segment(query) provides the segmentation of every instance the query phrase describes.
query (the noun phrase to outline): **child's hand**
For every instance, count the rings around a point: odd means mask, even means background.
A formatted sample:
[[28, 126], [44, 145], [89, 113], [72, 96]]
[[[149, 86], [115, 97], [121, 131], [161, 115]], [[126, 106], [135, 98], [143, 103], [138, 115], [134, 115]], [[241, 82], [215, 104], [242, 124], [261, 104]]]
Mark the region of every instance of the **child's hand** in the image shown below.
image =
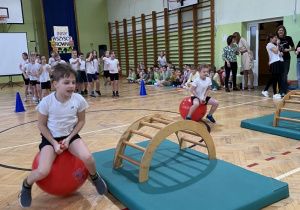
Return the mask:
[[201, 101], [201, 104], [205, 104], [207, 102], [205, 101], [207, 100], [203, 99], [199, 101]]
[[61, 149], [61, 144], [60, 144], [56, 142], [54, 146], [53, 144], [54, 149], [56, 154], [61, 154], [63, 151], [63, 149]]
[[62, 145], [64, 145], [64, 150], [67, 149], [68, 149], [70, 141], [70, 139], [68, 138], [62, 140]]

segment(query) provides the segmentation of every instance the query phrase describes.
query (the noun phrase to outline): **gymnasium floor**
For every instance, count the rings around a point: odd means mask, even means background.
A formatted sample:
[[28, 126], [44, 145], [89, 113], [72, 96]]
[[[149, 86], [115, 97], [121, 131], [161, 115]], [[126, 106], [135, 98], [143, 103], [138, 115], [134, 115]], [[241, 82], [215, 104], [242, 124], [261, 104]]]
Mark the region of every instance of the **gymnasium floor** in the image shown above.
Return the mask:
[[[300, 142], [295, 140], [254, 131], [241, 128], [240, 124], [241, 120], [257, 117], [274, 113], [276, 105], [279, 101], [263, 97], [259, 88], [254, 91], [245, 91], [225, 93], [223, 90], [213, 92], [209, 95], [220, 101], [219, 107], [214, 116], [217, 122], [216, 124], [209, 124], [216, 148], [218, 158], [263, 175], [279, 179], [289, 184], [290, 197], [274, 204], [264, 209], [300, 209]], [[120, 83], [120, 98], [111, 98], [111, 89], [101, 90], [103, 96], [87, 100], [90, 106], [86, 113], [86, 123], [80, 134], [86, 143], [91, 152], [95, 152], [115, 148], [121, 135], [132, 122], [146, 115], [157, 113], [164, 114], [169, 117], [180, 118], [178, 108], [181, 100], [189, 95], [189, 91], [146, 86], [148, 96], [139, 96], [140, 89], [138, 85], [125, 84], [124, 78]], [[33, 101], [23, 102], [26, 112], [14, 113], [16, 92], [20, 92], [22, 98], [23, 88], [15, 86], [3, 88], [0, 92], [0, 106], [1, 110], [0, 133], [0, 209], [20, 209], [18, 198], [22, 180], [30, 173], [21, 169], [30, 169], [34, 157], [38, 151], [38, 146], [40, 139], [37, 123], [37, 113], [34, 108], [36, 107]], [[97, 195], [96, 189], [87, 181], [78, 191], [69, 196], [63, 197], [58, 197], [46, 194], [34, 184], [33, 191], [33, 200], [31, 209], [45, 209], [49, 208], [62, 209], [122, 209], [127, 208], [110, 194], [104, 197]], [[134, 138], [134, 142], [144, 141], [146, 138]], [[197, 146], [192, 149], [204, 152], [203, 148]], [[176, 141], [174, 136], [170, 136], [169, 140]], [[145, 133], [152, 133], [150, 129]], [[14, 169], [19, 167], [21, 170]], [[5, 167], [10, 166], [14, 168]]]

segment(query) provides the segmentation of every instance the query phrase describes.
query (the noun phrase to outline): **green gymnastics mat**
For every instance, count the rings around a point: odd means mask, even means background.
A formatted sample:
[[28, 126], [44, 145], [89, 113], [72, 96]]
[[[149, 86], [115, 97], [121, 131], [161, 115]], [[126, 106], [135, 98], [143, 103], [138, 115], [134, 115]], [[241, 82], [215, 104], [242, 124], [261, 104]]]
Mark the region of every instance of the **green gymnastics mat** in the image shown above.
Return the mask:
[[[299, 140], [300, 140], [300, 123], [283, 120], [279, 120], [279, 126], [277, 127], [273, 127], [274, 114], [270, 114], [272, 115], [268, 115], [260, 117], [241, 121], [241, 127], [266, 133], [277, 135], [294, 139]], [[281, 112], [280, 116], [283, 117], [291, 118], [300, 120], [300, 113], [296, 112], [285, 111]]]
[[[138, 183], [138, 166], [123, 160], [123, 167], [116, 170], [113, 169], [113, 160], [115, 149], [106, 150], [101, 152], [93, 153], [96, 163], [97, 170], [107, 183], [109, 191], [114, 196], [130, 210], [175, 210], [192, 209], [218, 210], [249, 209], [253, 210], [262, 208], [276, 202], [289, 196], [288, 184], [244, 169], [240, 167], [218, 159], [212, 160], [207, 160], [207, 155], [191, 149], [180, 150], [179, 145], [168, 140], [164, 140], [159, 146], [153, 157], [149, 173], [149, 181], [142, 183]], [[140, 151], [127, 146], [124, 154], [136, 160], [140, 161], [143, 153]], [[145, 148], [150, 141], [148, 141], [137, 144]]]

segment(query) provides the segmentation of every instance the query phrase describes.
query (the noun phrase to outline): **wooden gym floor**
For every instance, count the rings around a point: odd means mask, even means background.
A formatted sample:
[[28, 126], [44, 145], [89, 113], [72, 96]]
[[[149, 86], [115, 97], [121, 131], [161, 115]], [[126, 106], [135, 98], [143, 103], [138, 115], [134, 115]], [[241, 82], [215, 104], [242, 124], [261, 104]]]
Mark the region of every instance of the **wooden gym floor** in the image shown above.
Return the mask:
[[[214, 115], [217, 124], [210, 124], [211, 132], [216, 148], [218, 158], [263, 175], [279, 179], [289, 184], [290, 197], [267, 207], [268, 210], [277, 209], [300, 209], [300, 141], [240, 128], [241, 120], [257, 117], [274, 113], [276, 105], [279, 101], [271, 98], [266, 98], [261, 95], [261, 89], [258, 88], [254, 91], [245, 91], [225, 93], [223, 89], [209, 94], [220, 102], [219, 108]], [[146, 115], [157, 113], [165, 114], [166, 116], [180, 119], [179, 110], [179, 105], [182, 99], [189, 96], [189, 91], [146, 86], [147, 96], [139, 96], [140, 86], [125, 84], [124, 79], [120, 83], [120, 98], [111, 98], [111, 89], [101, 90], [103, 96], [87, 100], [90, 106], [86, 113], [86, 123], [80, 134], [90, 150], [94, 152], [115, 148], [121, 135], [132, 122]], [[5, 167], [9, 166], [24, 169], [30, 169], [33, 160], [37, 152], [40, 141], [40, 137], [37, 125], [37, 115], [36, 106], [31, 99], [23, 103], [27, 112], [14, 113], [16, 92], [20, 92], [23, 99], [23, 88], [15, 86], [3, 88], [0, 92], [0, 140], [0, 209], [20, 209], [18, 198], [22, 181], [30, 172]], [[42, 192], [35, 184], [32, 191], [33, 199], [31, 209], [122, 209], [126, 208], [119, 201], [110, 194], [99, 196], [93, 186], [87, 181], [79, 190], [66, 197], [57, 197]], [[145, 141], [143, 137], [135, 137], [134, 142]], [[204, 148], [197, 146], [192, 148], [204, 152]], [[154, 130], [150, 128], [144, 131], [149, 134]], [[175, 136], [170, 136], [170, 140], [176, 141]]]

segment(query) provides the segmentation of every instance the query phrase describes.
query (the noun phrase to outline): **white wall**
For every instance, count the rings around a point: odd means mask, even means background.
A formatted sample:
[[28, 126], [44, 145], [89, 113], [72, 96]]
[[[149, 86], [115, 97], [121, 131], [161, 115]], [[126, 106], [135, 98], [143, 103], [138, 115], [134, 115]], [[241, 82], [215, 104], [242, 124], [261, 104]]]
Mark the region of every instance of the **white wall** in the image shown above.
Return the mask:
[[[296, 0], [236, 0], [215, 0], [215, 24], [220, 25], [233, 23], [240, 22], [246, 22], [250, 21], [266, 19], [280, 17], [294, 15], [295, 2]], [[297, 13], [300, 13], [300, 1], [297, 4]]]

